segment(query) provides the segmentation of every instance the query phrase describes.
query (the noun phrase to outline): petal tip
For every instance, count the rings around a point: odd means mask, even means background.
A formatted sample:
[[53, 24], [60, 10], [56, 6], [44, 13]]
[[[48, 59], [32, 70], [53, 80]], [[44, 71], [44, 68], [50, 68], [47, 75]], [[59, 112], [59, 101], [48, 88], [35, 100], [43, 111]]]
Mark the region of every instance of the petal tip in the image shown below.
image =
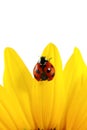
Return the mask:
[[13, 48], [9, 47], [6, 47], [4, 50], [4, 56], [8, 56], [10, 54], [16, 53], [16, 52]]
[[74, 53], [79, 53], [80, 55], [80, 51], [76, 46], [74, 49]]
[[4, 53], [8, 53], [10, 51], [14, 49], [10, 47], [7, 47], [4, 49]]
[[74, 49], [73, 55], [74, 53], [74, 55], [77, 59], [81, 58], [79, 59], [83, 59], [82, 55], [80, 51], [76, 46]]
[[48, 43], [48, 46], [56, 47], [57, 46], [53, 43], [52, 42]]

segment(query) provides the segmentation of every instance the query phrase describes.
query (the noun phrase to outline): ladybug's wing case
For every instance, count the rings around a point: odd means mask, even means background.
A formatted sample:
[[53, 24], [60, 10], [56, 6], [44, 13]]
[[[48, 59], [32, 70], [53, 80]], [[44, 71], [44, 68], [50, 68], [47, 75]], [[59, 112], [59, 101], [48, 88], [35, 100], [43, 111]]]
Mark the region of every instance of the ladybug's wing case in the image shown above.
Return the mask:
[[44, 70], [48, 78], [48, 80], [52, 80], [55, 74], [55, 69], [51, 63], [50, 62], [46, 62], [46, 64]]
[[52, 80], [55, 74], [55, 69], [52, 64], [48, 61], [47, 60], [44, 64], [38, 63], [36, 64], [33, 70], [33, 74], [36, 80], [40, 81], [47, 80]]
[[40, 65], [40, 63], [37, 63], [34, 68], [33, 70], [33, 74], [34, 76], [38, 81], [42, 79], [41, 78], [42, 69]]

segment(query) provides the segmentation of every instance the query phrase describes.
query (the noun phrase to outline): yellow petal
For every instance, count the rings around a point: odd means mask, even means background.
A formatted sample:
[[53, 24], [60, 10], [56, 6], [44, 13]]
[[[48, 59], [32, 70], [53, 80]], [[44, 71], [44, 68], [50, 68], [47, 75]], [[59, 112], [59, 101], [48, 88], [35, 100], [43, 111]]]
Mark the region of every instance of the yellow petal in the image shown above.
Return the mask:
[[[4, 102], [7, 102], [9, 104], [8, 96], [5, 95], [5, 92], [3, 87], [1, 85], [0, 88], [0, 129], [6, 130], [4, 129], [9, 129], [9, 130], [13, 128], [14, 130], [18, 129], [17, 128], [14, 121], [12, 120], [10, 115], [7, 110], [5, 105]], [[10, 124], [10, 125], [9, 126], [9, 124]]]
[[72, 94], [70, 92], [74, 91], [71, 89], [75, 89], [73, 88], [71, 88], [71, 84], [72, 86], [73, 87], [72, 83], [73, 85], [79, 77], [80, 78], [83, 73], [85, 73], [86, 67], [86, 66], [81, 55], [79, 50], [77, 49], [79, 48], [75, 48], [74, 51], [74, 52], [67, 63], [65, 67], [63, 72], [64, 76], [64, 82], [67, 93], [68, 93], [69, 91], [70, 95]]
[[[86, 94], [87, 96], [86, 79], [84, 84], [84, 79], [87, 78], [87, 69], [85, 64], [83, 60], [79, 50], [76, 47], [74, 51], [74, 52], [70, 58], [66, 65], [63, 73], [64, 75], [64, 82], [66, 90], [67, 97], [67, 101], [65, 119], [65, 124], [66, 130], [72, 130], [70, 129], [78, 130], [76, 129], [80, 130], [80, 126], [81, 122], [83, 122], [84, 118], [86, 122], [86, 118], [87, 118], [85, 115], [87, 114], [86, 111], [87, 107], [86, 103], [87, 105]], [[86, 130], [84, 124], [85, 122], [83, 124], [84, 127], [81, 130]], [[83, 116], [82, 114], [83, 112]]]
[[[25, 128], [32, 129], [30, 128], [34, 129], [35, 125], [34, 126], [33, 118], [31, 112], [30, 103], [31, 105], [30, 97], [31, 99], [31, 92], [33, 91], [31, 91], [33, 80], [28, 70], [21, 59], [15, 51], [11, 48], [6, 48], [5, 51], [5, 63], [4, 80], [4, 85], [8, 95], [9, 93], [11, 98], [14, 103], [14, 105], [18, 104], [19, 108], [19, 110], [21, 118], [18, 119], [14, 113], [14, 111], [12, 107], [11, 109], [13, 110], [9, 112], [12, 114], [12, 115], [16, 123], [18, 122], [15, 120], [21, 120], [19, 119], [23, 118], [25, 126]], [[10, 107], [8, 103], [7, 105], [9, 106], [7, 106], [8, 108], [11, 107], [11, 105]], [[17, 115], [18, 113], [16, 109]], [[21, 127], [20, 125], [19, 127]]]
[[[23, 120], [20, 115], [20, 110], [19, 112], [20, 105], [19, 107], [17, 103], [16, 103], [16, 99], [14, 99], [10, 93], [8, 94], [5, 89], [4, 87], [0, 87], [0, 122], [1, 120], [3, 124], [4, 122], [4, 125], [7, 129], [12, 130], [10, 129], [14, 129], [14, 130], [22, 128], [22, 126], [23, 126], [25, 125], [21, 123], [24, 123]], [[14, 120], [15, 118], [16, 116], [16, 121]], [[15, 102], [16, 104], [14, 104]]]
[[[58, 126], [62, 118], [64, 110], [65, 102], [66, 97], [63, 84], [62, 69], [62, 65], [60, 56], [56, 46], [53, 44], [51, 43], [47, 45], [42, 54], [42, 56], [45, 56], [48, 60], [49, 58], [51, 63], [52, 63], [55, 68], [55, 75], [53, 80], [49, 81], [39, 81], [39, 82], [35, 80], [35, 86], [32, 88], [36, 91], [33, 91], [34, 98], [32, 98], [32, 108], [35, 120], [38, 128], [45, 129], [55, 128], [58, 123]], [[51, 57], [53, 59], [50, 59]]]
[[86, 76], [84, 75], [82, 75], [82, 77], [76, 81], [75, 85], [74, 83], [74, 89], [76, 86], [76, 89], [75, 89], [73, 94], [71, 95], [72, 97], [73, 98], [69, 99], [69, 105], [66, 112], [66, 130], [72, 130], [70, 129], [79, 130], [87, 130], [87, 69], [86, 72]]

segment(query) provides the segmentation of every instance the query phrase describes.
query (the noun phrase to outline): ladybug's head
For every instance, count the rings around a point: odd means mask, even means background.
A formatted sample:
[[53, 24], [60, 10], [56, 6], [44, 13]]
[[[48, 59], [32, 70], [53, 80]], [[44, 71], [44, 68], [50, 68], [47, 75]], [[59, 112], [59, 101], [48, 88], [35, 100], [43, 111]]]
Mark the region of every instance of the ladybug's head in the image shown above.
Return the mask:
[[40, 56], [40, 61], [38, 62], [42, 65], [43, 65], [47, 62], [46, 57], [42, 56], [41, 58]]

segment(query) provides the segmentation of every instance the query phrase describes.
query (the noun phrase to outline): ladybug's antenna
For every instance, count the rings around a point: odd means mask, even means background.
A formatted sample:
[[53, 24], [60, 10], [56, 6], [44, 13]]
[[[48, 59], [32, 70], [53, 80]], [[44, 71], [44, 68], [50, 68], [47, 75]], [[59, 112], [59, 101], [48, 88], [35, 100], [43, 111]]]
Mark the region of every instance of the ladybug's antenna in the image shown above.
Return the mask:
[[53, 58], [51, 57], [47, 60], [49, 61]]

